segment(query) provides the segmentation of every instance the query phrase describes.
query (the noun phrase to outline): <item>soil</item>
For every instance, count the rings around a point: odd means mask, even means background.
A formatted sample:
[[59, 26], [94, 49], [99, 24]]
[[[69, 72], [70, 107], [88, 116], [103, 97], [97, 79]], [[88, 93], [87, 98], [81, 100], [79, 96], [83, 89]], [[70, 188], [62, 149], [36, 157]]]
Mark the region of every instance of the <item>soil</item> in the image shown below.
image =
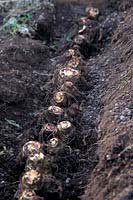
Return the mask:
[[58, 86], [55, 77], [57, 66], [62, 66], [68, 58], [66, 57], [66, 53], [69, 48], [74, 48], [80, 58], [81, 62], [83, 78], [76, 86], [80, 92], [81, 96], [79, 99], [81, 110], [77, 113], [74, 106], [66, 109], [68, 114], [71, 115], [71, 121], [75, 127], [74, 131], [70, 134], [64, 144], [63, 148], [53, 156], [44, 149], [45, 154], [50, 162], [50, 170], [51, 176], [44, 186], [37, 194], [48, 200], [52, 199], [57, 200], [133, 200], [133, 192], [131, 170], [131, 164], [133, 148], [132, 142], [133, 126], [133, 104], [132, 99], [133, 93], [132, 86], [133, 84], [132, 47], [133, 30], [132, 29], [133, 15], [132, 1], [106, 1], [105, 5], [100, 6], [99, 1], [96, 1], [100, 10], [100, 14], [98, 18], [94, 19], [87, 19], [87, 29], [81, 34], [84, 40], [79, 40], [79, 36], [78, 32], [82, 27], [80, 18], [86, 16], [85, 11], [85, 4], [69, 3], [57, 4], [55, 10], [55, 21], [48, 20], [49, 26], [47, 24], [38, 23], [38, 15], [45, 16], [46, 10], [40, 9], [39, 13], [34, 11], [36, 17], [34, 21], [37, 22], [39, 27], [32, 36], [11, 35], [1, 31], [0, 34], [0, 137], [0, 200], [15, 200], [14, 196], [18, 188], [21, 176], [24, 171], [24, 165], [18, 162], [17, 158], [25, 142], [31, 140], [39, 140], [38, 134], [42, 126], [47, 121], [45, 114], [47, 107], [51, 105], [53, 93]]

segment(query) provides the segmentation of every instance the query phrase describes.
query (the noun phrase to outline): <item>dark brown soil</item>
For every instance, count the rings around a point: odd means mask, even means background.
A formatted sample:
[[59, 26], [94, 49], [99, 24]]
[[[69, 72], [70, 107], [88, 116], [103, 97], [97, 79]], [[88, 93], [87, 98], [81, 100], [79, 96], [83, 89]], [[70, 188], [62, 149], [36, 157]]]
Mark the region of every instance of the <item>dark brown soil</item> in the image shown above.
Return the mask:
[[[132, 48], [132, 41], [133, 35], [132, 26], [133, 19], [131, 1], [120, 1], [110, 1], [100, 8], [100, 15], [96, 20], [87, 20], [87, 29], [83, 34], [84, 40], [77, 43], [78, 30], [80, 29], [80, 17], [85, 16], [85, 6], [77, 4], [67, 4], [57, 5], [55, 12], [56, 20], [53, 25], [50, 19], [49, 26], [45, 25], [42, 26], [48, 29], [47, 36], [42, 33], [47, 29], [38, 28], [36, 34], [32, 37], [23, 37], [19, 35], [12, 36], [1, 31], [0, 34], [0, 200], [14, 200], [14, 195], [18, 188], [20, 178], [24, 170], [24, 166], [17, 162], [17, 157], [24, 143], [32, 139], [39, 139], [38, 135], [43, 124], [47, 121], [45, 118], [45, 112], [51, 101], [53, 92], [58, 85], [52, 83], [53, 77], [57, 64], [62, 66], [66, 60], [65, 53], [71, 47], [75, 48], [81, 60], [83, 75], [83, 79], [80, 83], [76, 85], [80, 92], [81, 96], [79, 99], [81, 104], [84, 109], [77, 115], [70, 118], [75, 127], [74, 131], [71, 133], [65, 142], [63, 149], [56, 154], [52, 160], [49, 168], [52, 175], [49, 182], [44, 183], [44, 188], [39, 191], [39, 195], [44, 197], [48, 200], [80, 200], [129, 200], [133, 199], [131, 168], [131, 163], [133, 147], [132, 143], [133, 123], [133, 108], [132, 97], [133, 93], [132, 88], [133, 83]], [[72, 115], [72, 107], [66, 108], [68, 113]], [[49, 160], [52, 156], [44, 149]], [[40, 15], [45, 13], [46, 11], [40, 9]]]

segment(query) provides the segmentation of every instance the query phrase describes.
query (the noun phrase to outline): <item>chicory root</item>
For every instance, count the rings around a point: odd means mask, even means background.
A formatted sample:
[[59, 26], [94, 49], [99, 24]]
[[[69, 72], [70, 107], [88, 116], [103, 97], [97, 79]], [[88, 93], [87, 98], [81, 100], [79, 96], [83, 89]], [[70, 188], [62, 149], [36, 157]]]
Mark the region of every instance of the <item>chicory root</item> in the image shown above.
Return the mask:
[[51, 138], [48, 142], [48, 148], [47, 149], [50, 154], [55, 154], [60, 150], [63, 148], [63, 144], [59, 138], [55, 137], [53, 138]]
[[57, 128], [54, 124], [50, 123], [47, 123], [43, 125], [39, 134], [39, 137], [42, 142], [47, 140], [50, 136], [54, 136], [56, 134], [57, 130]]
[[41, 187], [42, 181], [42, 177], [41, 173], [36, 170], [31, 170], [26, 172], [25, 172], [23, 176], [22, 175], [21, 184], [21, 188], [23, 189], [27, 189], [29, 188], [36, 191], [37, 189], [38, 191]]
[[64, 110], [61, 108], [57, 106], [54, 105], [49, 107], [48, 108], [47, 112], [46, 117], [49, 123], [50, 122], [55, 122], [62, 118], [64, 114]]
[[64, 82], [68, 80], [74, 82], [80, 78], [80, 74], [79, 70], [74, 69], [69, 67], [66, 67], [59, 70], [59, 80], [60, 82]]
[[23, 194], [19, 197], [19, 200], [44, 200], [44, 198], [37, 196], [36, 197], [36, 193], [32, 190], [25, 190], [21, 193]]
[[41, 152], [42, 148], [41, 144], [39, 142], [35, 141], [30, 141], [26, 143], [25, 143], [22, 149], [22, 157], [26, 158], [32, 154]]
[[53, 97], [53, 100], [55, 104], [61, 105], [65, 105], [67, 100], [66, 98], [66, 94], [62, 91], [58, 91], [60, 92], [56, 92]]
[[43, 153], [39, 152], [40, 153], [36, 153], [29, 156], [26, 163], [26, 171], [33, 170], [37, 170], [41, 171], [43, 166], [45, 157]]

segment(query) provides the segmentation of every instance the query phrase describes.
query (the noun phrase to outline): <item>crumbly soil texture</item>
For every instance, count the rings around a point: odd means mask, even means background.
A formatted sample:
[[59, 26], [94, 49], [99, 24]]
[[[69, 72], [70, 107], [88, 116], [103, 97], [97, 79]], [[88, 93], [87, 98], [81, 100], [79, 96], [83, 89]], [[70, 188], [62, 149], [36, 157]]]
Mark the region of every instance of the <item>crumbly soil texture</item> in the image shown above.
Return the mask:
[[[44, 152], [50, 162], [48, 166], [48, 170], [52, 174], [51, 178], [37, 194], [47, 200], [129, 200], [133, 199], [133, 181], [131, 173], [131, 162], [133, 154], [133, 146], [132, 142], [133, 128], [133, 67], [132, 63], [133, 59], [132, 51], [133, 43], [133, 16], [132, 1], [123, 0], [119, 1], [102, 1], [102, 4], [97, 0], [94, 6], [99, 8], [100, 12], [98, 18], [87, 18], [85, 30], [79, 33], [83, 26], [81, 17], [86, 17], [85, 6], [81, 4], [73, 3], [56, 4], [54, 14], [51, 14], [49, 10], [43, 8], [32, 11], [32, 19], [31, 28], [37, 23], [37, 27], [29, 36], [18, 34], [12, 35], [1, 30], [0, 33], [0, 200], [14, 200], [20, 179], [24, 171], [24, 165], [18, 162], [18, 156], [24, 143], [30, 140], [39, 140], [38, 134], [46, 121], [45, 114], [47, 107], [52, 104], [52, 97], [54, 92], [58, 86], [54, 74], [59, 66], [63, 66], [67, 59], [66, 53], [69, 48], [74, 48], [81, 61], [82, 69], [82, 81], [76, 85], [81, 97], [74, 102], [80, 101], [80, 110], [77, 115], [75, 106], [70, 106], [66, 109], [72, 116], [70, 120], [73, 124], [75, 128], [65, 141], [64, 148], [59, 151], [53, 156], [46, 151], [44, 146]], [[3, 19], [0, 15], [0, 24]]]

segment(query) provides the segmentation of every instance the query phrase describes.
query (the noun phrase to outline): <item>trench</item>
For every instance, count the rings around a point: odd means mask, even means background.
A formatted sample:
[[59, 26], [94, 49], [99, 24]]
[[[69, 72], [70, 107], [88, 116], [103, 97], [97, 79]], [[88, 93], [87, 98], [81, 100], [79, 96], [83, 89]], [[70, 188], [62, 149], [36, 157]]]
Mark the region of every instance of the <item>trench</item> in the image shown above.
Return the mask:
[[[59, 199], [63, 200], [68, 199], [75, 200], [79, 200], [84, 191], [85, 186], [87, 185], [90, 178], [91, 172], [97, 164], [98, 160], [98, 156], [96, 154], [97, 144], [97, 124], [98, 126], [97, 120], [100, 110], [100, 101], [97, 86], [100, 86], [99, 76], [95, 70], [90, 71], [87, 67], [87, 60], [91, 57], [96, 56], [100, 50], [97, 47], [97, 35], [91, 45], [84, 41], [81, 45], [77, 45], [76, 50], [81, 58], [81, 64], [85, 65], [83, 68], [83, 75], [81, 75], [85, 81], [77, 83], [77, 87], [82, 97], [79, 99], [79, 104], [83, 107], [79, 113], [70, 120], [73, 124], [75, 128], [74, 132], [71, 132], [68, 137], [64, 144], [64, 148], [56, 154], [52, 156], [48, 154], [49, 159], [52, 159], [51, 168], [51, 174], [55, 177], [55, 181], [47, 188], [47, 193], [45, 187], [37, 193], [39, 196], [44, 197], [48, 200], [55, 200]], [[64, 4], [66, 5], [57, 6], [55, 29], [56, 34], [59, 30], [60, 36], [60, 41], [66, 31], [71, 29], [75, 20], [75, 15], [78, 15], [73, 11], [74, 7], [70, 4]], [[72, 38], [71, 42], [67, 41], [62, 41], [65, 43], [63, 47], [65, 49], [60, 49], [56, 51], [51, 54], [51, 58], [57, 63], [53, 69], [53, 74], [58, 68], [58, 66], [64, 66], [65, 55], [69, 48], [73, 48], [74, 43]], [[84, 7], [78, 4], [77, 9], [79, 12], [78, 14], [82, 16]], [[49, 95], [48, 101], [52, 101], [51, 100], [53, 93], [56, 89], [56, 87], [54, 87]], [[37, 31], [37, 36], [39, 35], [43, 36], [43, 31], [40, 27]], [[68, 18], [68, 22], [64, 25], [66, 16]], [[38, 137], [35, 136], [35, 139], [38, 140]], [[60, 191], [60, 183], [62, 188]], [[38, 40], [38, 37], [34, 38]], [[78, 100], [78, 98], [75, 102], [75, 104]], [[67, 119], [69, 120], [69, 114]], [[70, 114], [72, 111], [70, 109]], [[99, 42], [99, 46], [101, 45]], [[58, 87], [58, 83], [56, 86]], [[52, 187], [50, 190], [50, 186]]]
[[[111, 16], [112, 11], [110, 8], [106, 8], [106, 13], [104, 16], [104, 12], [101, 12], [100, 19], [93, 20], [88, 21], [92, 27], [92, 38], [88, 38], [88, 35], [83, 33], [84, 41], [75, 44], [74, 40], [77, 36], [77, 26], [78, 21], [77, 16], [81, 17], [84, 16], [84, 6], [76, 4], [76, 10], [75, 5], [67, 4], [57, 6], [56, 15], [57, 20], [54, 26], [54, 34], [51, 39], [49, 35], [45, 33], [41, 26], [37, 30], [34, 40], [40, 41], [43, 43], [46, 38], [47, 44], [50, 50], [50, 59], [52, 67], [49, 71], [49, 75], [46, 79], [46, 89], [45, 91], [47, 95], [39, 97], [39, 102], [44, 101], [41, 106], [36, 108], [39, 114], [36, 115], [34, 120], [30, 119], [28, 123], [25, 123], [24, 130], [18, 130], [19, 133], [24, 132], [23, 136], [21, 136], [21, 141], [17, 151], [21, 151], [22, 145], [26, 140], [39, 140], [38, 131], [40, 131], [42, 124], [53, 121], [46, 120], [43, 114], [43, 109], [45, 110], [50, 104], [53, 93], [58, 87], [56, 80], [52, 86], [50, 81], [54, 78], [54, 74], [59, 66], [65, 65], [64, 64], [65, 55], [69, 48], [74, 48], [81, 60], [81, 64], [83, 67], [81, 75], [83, 80], [76, 85], [80, 94], [80, 98], [74, 102], [80, 102], [80, 112], [70, 119], [76, 129], [70, 134], [65, 142], [63, 149], [59, 150], [58, 153], [52, 155], [48, 153], [44, 146], [43, 150], [46, 155], [49, 162], [48, 164], [49, 172], [53, 177], [37, 192], [37, 195], [43, 197], [47, 200], [80, 200], [84, 192], [86, 185], [89, 183], [92, 172], [98, 162], [98, 156], [96, 152], [97, 148], [98, 132], [97, 130], [98, 126], [98, 119], [101, 108], [100, 94], [101, 92], [100, 88], [106, 87], [105, 83], [101, 80], [103, 79], [98, 70], [88, 65], [88, 61], [93, 63], [94, 58], [99, 55], [101, 50], [110, 40], [110, 35], [112, 34], [112, 30], [108, 31], [108, 25], [106, 28], [105, 18], [109, 15]], [[14, 191], [17, 190], [19, 179], [25, 168], [25, 163], [16, 163], [16, 158], [13, 163], [15, 163], [14, 170], [17, 170], [17, 173], [10, 171], [9, 173], [13, 178], [8, 181], [14, 183], [13, 187]], [[6, 106], [10, 109], [16, 108], [21, 112], [24, 107], [24, 102], [18, 103], [6, 103]], [[71, 26], [75, 31], [74, 35], [70, 40], [69, 34], [65, 35], [67, 31], [71, 31]], [[102, 22], [104, 25], [102, 39], [100, 39], [101, 27]], [[75, 112], [74, 108], [68, 107], [69, 113]], [[14, 199], [13, 195], [11, 195], [10, 199]], [[12, 169], [12, 159], [10, 167]], [[112, 27], [114, 22], [111, 22]], [[114, 31], [115, 27], [112, 28]], [[15, 146], [17, 142], [13, 145]], [[3, 187], [8, 187], [8, 185]]]

